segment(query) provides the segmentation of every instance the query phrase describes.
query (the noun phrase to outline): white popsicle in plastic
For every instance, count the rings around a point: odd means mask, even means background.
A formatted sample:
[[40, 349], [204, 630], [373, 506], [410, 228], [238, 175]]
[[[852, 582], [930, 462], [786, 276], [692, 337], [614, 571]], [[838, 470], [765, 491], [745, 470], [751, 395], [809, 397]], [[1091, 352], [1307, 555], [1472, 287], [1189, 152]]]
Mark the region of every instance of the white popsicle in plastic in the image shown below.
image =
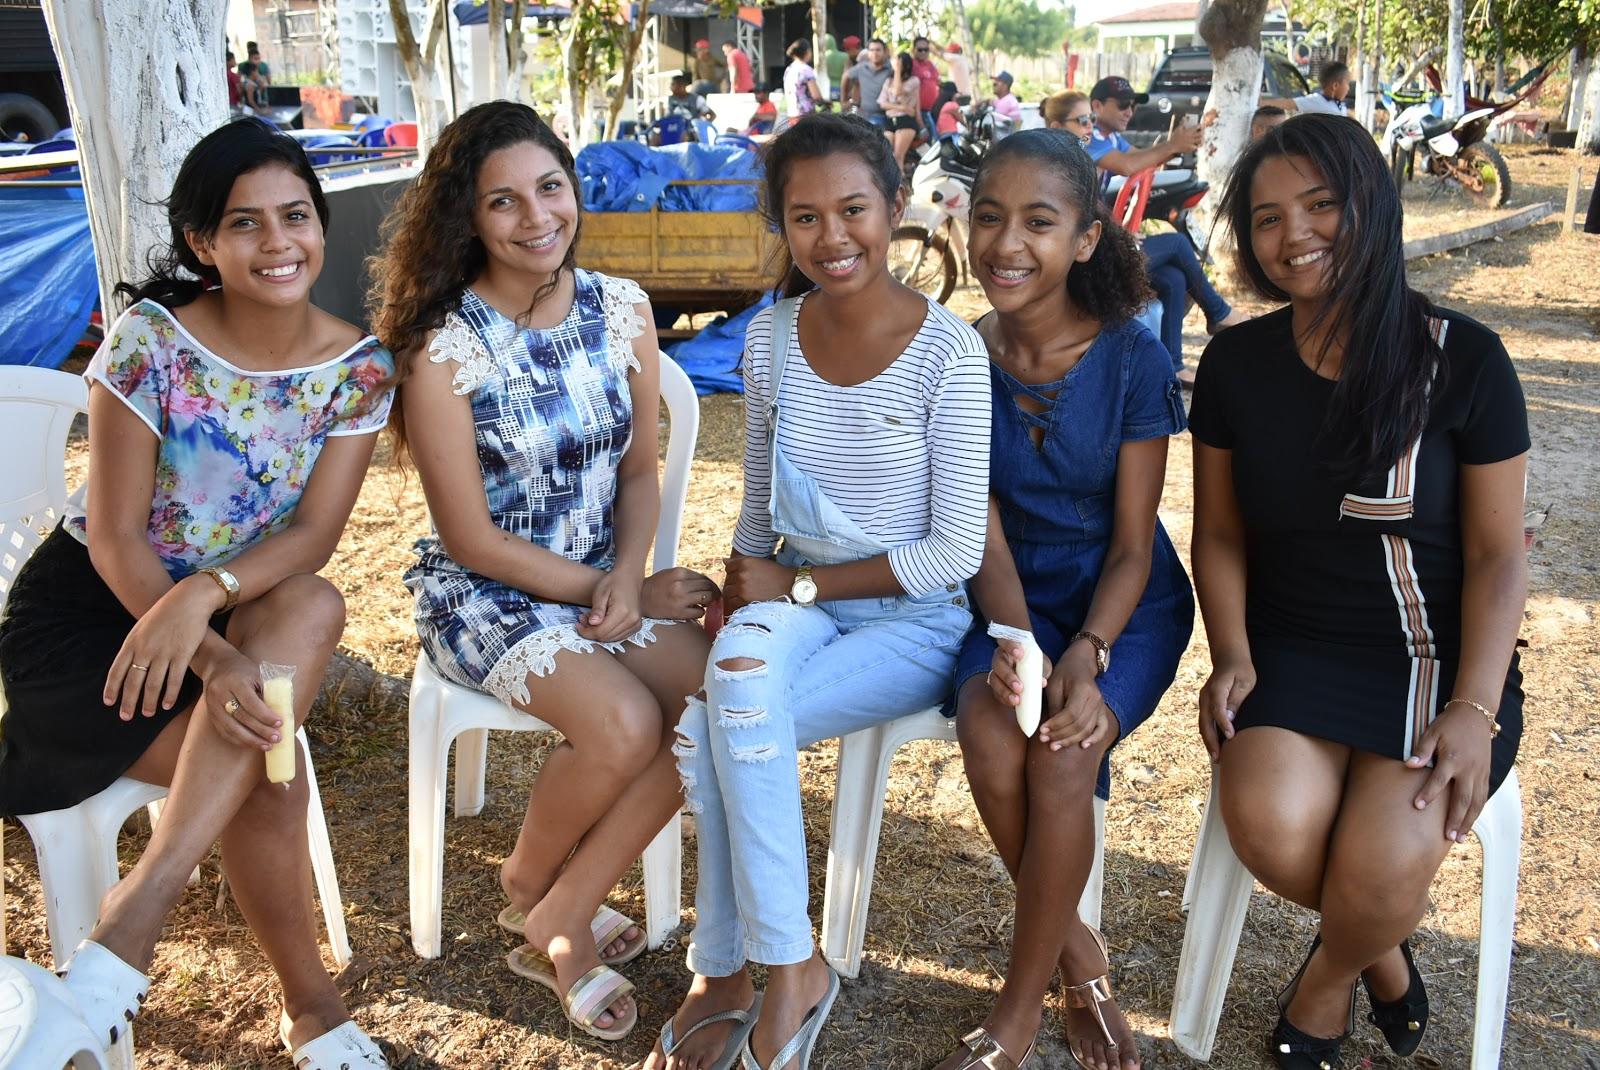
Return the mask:
[[265, 752], [266, 775], [269, 783], [286, 784], [294, 780], [296, 773], [296, 755], [293, 677], [291, 669], [288, 674], [272, 676], [264, 673], [263, 700], [282, 720], [279, 740]]
[[1043, 660], [1042, 650], [1029, 634], [1025, 640], [1018, 641], [1023, 651], [1017, 667], [1022, 684], [1022, 690], [1019, 703], [1016, 708], [1017, 721], [1025, 736], [1032, 738], [1037, 731], [1041, 721]]

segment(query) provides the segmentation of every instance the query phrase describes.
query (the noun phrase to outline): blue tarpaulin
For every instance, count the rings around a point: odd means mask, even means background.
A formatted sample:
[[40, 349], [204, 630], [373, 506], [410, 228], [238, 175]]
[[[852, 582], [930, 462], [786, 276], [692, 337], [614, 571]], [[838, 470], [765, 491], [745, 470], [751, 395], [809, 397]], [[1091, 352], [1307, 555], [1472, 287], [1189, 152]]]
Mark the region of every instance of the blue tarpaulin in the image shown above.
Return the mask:
[[721, 317], [702, 330], [694, 337], [667, 347], [667, 353], [686, 371], [700, 395], [724, 392], [742, 393], [743, 383], [740, 365], [748, 324], [758, 312], [774, 303], [771, 294], [767, 292], [758, 303], [730, 318]]
[[99, 296], [95, 260], [86, 208], [79, 190], [19, 189], [0, 195], [0, 302], [0, 363], [56, 368], [63, 362], [84, 333]]
[[[585, 208], [591, 211], [647, 211], [659, 202], [662, 211], [702, 211], [751, 212], [757, 209], [756, 190], [762, 173], [756, 154], [737, 146], [709, 147], [693, 143], [653, 147], [630, 141], [611, 141], [589, 145], [579, 152], [576, 162]], [[667, 186], [670, 182], [686, 179], [751, 179], [750, 184], [699, 186]]]

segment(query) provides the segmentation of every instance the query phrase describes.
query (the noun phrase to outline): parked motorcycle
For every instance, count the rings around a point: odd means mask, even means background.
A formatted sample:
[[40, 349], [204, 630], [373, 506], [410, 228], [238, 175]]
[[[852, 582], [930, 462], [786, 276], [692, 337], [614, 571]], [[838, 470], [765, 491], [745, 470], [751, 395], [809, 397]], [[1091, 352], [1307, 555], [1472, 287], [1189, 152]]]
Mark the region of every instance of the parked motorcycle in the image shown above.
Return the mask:
[[1480, 207], [1492, 208], [1504, 205], [1510, 197], [1511, 181], [1506, 161], [1484, 138], [1499, 109], [1487, 107], [1470, 110], [1454, 121], [1435, 117], [1426, 101], [1408, 106], [1387, 125], [1380, 144], [1390, 163], [1391, 172], [1398, 189], [1416, 172], [1416, 157], [1420, 152], [1422, 173], [1435, 176], [1441, 183], [1457, 185]]

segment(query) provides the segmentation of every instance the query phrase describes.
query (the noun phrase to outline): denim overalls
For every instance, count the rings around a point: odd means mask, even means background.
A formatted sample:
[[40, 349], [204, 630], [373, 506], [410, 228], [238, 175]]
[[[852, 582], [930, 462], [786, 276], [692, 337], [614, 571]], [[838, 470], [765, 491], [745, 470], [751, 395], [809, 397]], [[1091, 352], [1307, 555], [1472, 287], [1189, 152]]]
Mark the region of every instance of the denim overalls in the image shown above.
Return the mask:
[[[785, 599], [746, 605], [731, 617], [713, 645], [705, 683], [706, 700], [691, 699], [683, 716], [675, 749], [690, 811], [696, 814], [698, 851], [697, 921], [688, 955], [689, 969], [705, 976], [729, 976], [751, 959], [771, 966], [805, 961], [813, 952], [797, 749], [935, 706], [948, 693], [960, 643], [972, 620], [964, 584], [954, 584], [931, 594], [831, 601], [804, 608]], [[797, 301], [779, 301], [773, 319], [772, 371], [766, 435], [772, 471], [770, 506], [773, 528], [784, 540], [776, 559], [785, 566], [838, 564], [879, 556], [891, 548], [862, 530], [777, 446], [783, 373]], [[721, 663], [743, 658], [760, 664], [742, 671], [720, 668]]]

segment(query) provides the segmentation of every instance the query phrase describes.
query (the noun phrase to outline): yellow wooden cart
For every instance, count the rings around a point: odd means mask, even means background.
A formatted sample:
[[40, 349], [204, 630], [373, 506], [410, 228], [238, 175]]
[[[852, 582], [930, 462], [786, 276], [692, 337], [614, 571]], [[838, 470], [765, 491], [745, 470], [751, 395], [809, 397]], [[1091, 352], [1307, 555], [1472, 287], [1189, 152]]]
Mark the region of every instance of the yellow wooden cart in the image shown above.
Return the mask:
[[[657, 206], [646, 212], [585, 212], [579, 252], [580, 265], [611, 275], [632, 279], [642, 286], [656, 309], [691, 313], [719, 310], [735, 313], [754, 303], [774, 282], [780, 238], [770, 231], [760, 212], [663, 211]], [[755, 180], [741, 179], [678, 180], [670, 185], [756, 185]], [[686, 336], [694, 332], [662, 330], [661, 337]]]

